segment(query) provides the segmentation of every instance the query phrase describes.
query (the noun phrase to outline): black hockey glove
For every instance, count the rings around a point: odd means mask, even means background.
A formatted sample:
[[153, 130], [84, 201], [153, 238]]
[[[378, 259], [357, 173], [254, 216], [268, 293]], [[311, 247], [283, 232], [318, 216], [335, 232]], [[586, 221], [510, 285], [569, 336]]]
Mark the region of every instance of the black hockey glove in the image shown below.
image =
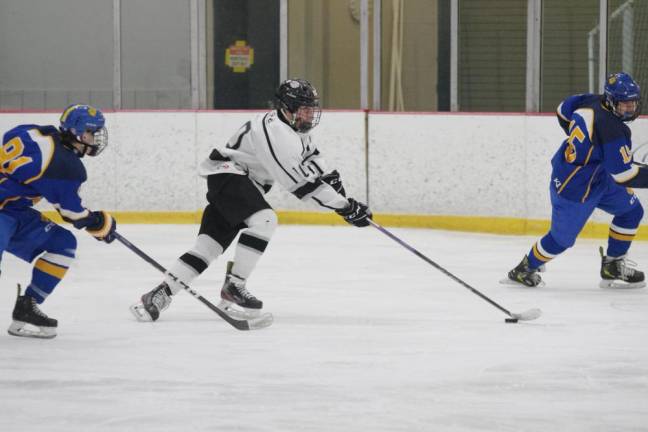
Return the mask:
[[346, 197], [346, 193], [341, 180], [339, 172], [335, 170], [327, 174], [321, 176], [320, 179], [324, 182], [328, 184], [338, 193]]
[[336, 210], [336, 212], [345, 219], [345, 221], [357, 227], [365, 227], [369, 225], [368, 219], [372, 219], [372, 214], [367, 205], [364, 204], [357, 201], [352, 198], [348, 198], [349, 205], [345, 208]]
[[110, 243], [115, 239], [114, 234], [116, 230], [116, 222], [110, 214], [104, 211], [94, 211], [84, 218], [78, 220], [72, 221], [73, 225], [78, 229], [86, 228], [86, 231], [98, 240]]

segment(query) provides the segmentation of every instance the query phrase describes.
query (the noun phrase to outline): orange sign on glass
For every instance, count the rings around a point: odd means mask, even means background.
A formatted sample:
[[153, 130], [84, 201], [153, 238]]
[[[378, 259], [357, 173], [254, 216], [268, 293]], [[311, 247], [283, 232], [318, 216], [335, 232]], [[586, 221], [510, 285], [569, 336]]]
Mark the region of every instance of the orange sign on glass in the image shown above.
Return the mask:
[[254, 49], [248, 45], [245, 40], [237, 40], [235, 43], [227, 48], [225, 54], [225, 64], [234, 70], [232, 72], [239, 73], [244, 73], [251, 67], [254, 62]]

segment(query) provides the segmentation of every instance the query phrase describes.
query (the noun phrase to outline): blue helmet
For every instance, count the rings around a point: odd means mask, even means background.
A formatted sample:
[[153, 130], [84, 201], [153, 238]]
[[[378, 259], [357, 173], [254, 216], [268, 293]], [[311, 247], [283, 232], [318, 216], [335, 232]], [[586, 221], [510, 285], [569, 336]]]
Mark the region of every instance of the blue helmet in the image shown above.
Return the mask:
[[[78, 143], [84, 145], [88, 149], [83, 153], [91, 156], [95, 156], [102, 152], [108, 143], [104, 116], [101, 111], [91, 106], [87, 105], [74, 104], [67, 107], [61, 115], [59, 128], [63, 133], [68, 133], [74, 137]], [[83, 141], [83, 136], [85, 132], [93, 133], [94, 139], [94, 143], [88, 143]]]
[[[605, 96], [608, 107], [613, 111], [615, 115], [623, 121], [631, 121], [635, 119], [639, 116], [641, 109], [641, 95], [639, 86], [630, 75], [624, 72], [618, 72], [610, 75], [607, 79], [604, 89]], [[636, 101], [637, 103], [635, 110], [628, 112], [629, 111], [620, 112], [618, 106], [618, 102], [629, 102]]]

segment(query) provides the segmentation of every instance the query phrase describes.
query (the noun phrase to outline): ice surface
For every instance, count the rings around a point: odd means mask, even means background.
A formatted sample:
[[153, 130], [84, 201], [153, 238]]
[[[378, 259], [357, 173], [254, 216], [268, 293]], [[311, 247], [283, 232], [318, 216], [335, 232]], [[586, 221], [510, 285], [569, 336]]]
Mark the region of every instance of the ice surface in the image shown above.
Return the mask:
[[[0, 431], [152, 431], [648, 431], [648, 290], [605, 291], [597, 287], [600, 261], [597, 250], [602, 240], [579, 240], [576, 246], [547, 266], [544, 289], [524, 289], [497, 283], [522, 257], [537, 238], [498, 236], [411, 229], [392, 229], [398, 236], [459, 277], [515, 313], [539, 306], [544, 314], [536, 321], [505, 325], [504, 314], [373, 228], [281, 226], [247, 286], [274, 313], [275, 323], [268, 329], [243, 333], [232, 328], [189, 294], [181, 292], [157, 323], [136, 323], [127, 307], [161, 280], [158, 272], [119, 243], [105, 245], [79, 232], [79, 258], [62, 284], [41, 308], [60, 323], [55, 340], [35, 340], [0, 334]], [[166, 266], [193, 244], [198, 227], [191, 225], [123, 225], [119, 232]], [[30, 267], [5, 253], [0, 282], [0, 323], [8, 328], [17, 282], [28, 282]], [[228, 253], [191, 285], [208, 298], [216, 302]], [[630, 256], [648, 270], [648, 244], [639, 242], [632, 247]]]

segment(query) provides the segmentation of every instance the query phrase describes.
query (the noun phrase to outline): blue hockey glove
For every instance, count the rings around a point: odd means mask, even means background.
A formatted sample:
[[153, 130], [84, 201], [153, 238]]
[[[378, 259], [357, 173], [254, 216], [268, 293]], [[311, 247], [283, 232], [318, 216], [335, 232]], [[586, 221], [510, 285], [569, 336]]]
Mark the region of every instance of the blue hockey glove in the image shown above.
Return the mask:
[[104, 211], [93, 211], [86, 217], [72, 222], [76, 229], [81, 229], [85, 228], [87, 232], [100, 241], [103, 241], [110, 244], [115, 238], [113, 234], [116, 230], [116, 222], [110, 214]]
[[320, 179], [324, 182], [328, 184], [338, 193], [346, 197], [345, 189], [344, 188], [338, 171], [336, 169], [330, 173], [321, 176]]
[[368, 219], [372, 219], [372, 214], [367, 205], [364, 204], [357, 201], [352, 198], [348, 198], [349, 205], [345, 208], [336, 210], [336, 214], [337, 213], [344, 218], [346, 222], [357, 227], [365, 227], [369, 225]]

